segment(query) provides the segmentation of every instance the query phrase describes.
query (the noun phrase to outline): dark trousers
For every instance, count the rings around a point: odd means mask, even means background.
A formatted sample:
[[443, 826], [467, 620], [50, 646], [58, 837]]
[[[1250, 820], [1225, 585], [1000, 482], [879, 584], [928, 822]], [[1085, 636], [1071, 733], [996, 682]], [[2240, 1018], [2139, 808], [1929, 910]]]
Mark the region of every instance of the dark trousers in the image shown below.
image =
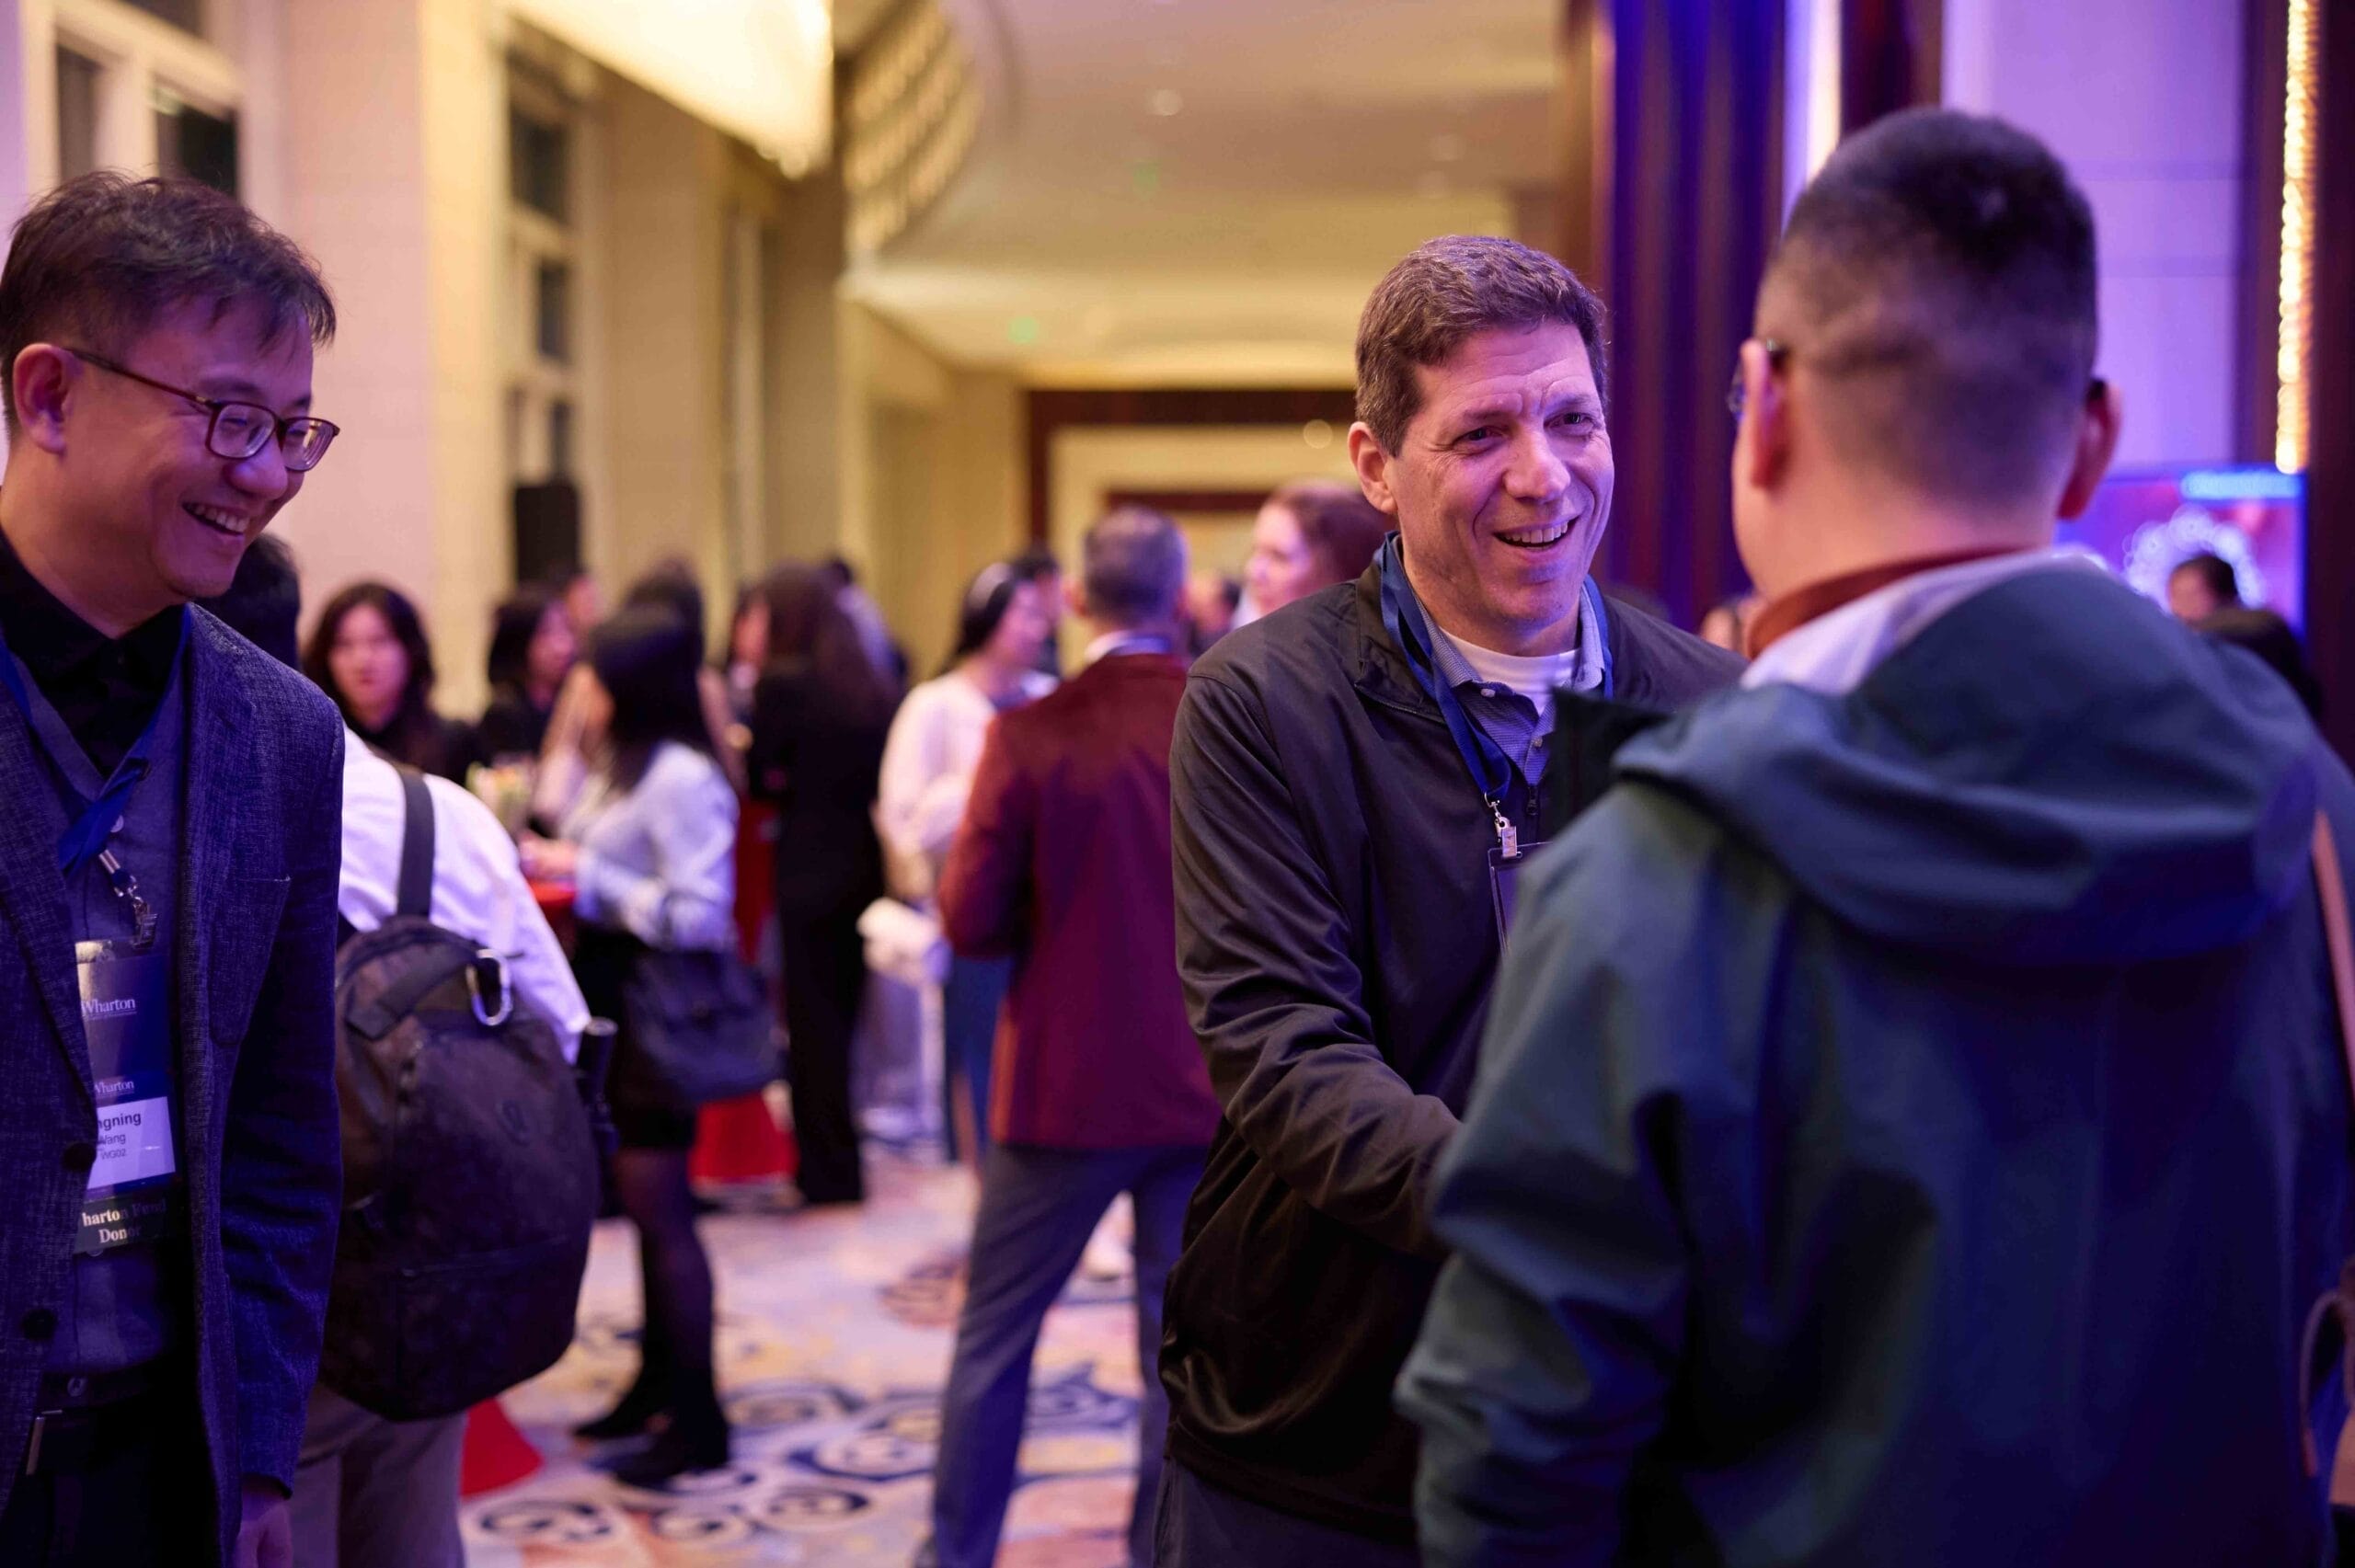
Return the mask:
[[[989, 1147], [991, 1070], [1000, 1012], [1012, 981], [1012, 961], [1007, 958], [953, 958], [942, 997], [942, 1031], [946, 1070], [943, 1080], [945, 1122], [952, 1155], [968, 1157], [978, 1170]], [[958, 1103], [960, 1093], [970, 1110], [976, 1148], [967, 1151], [961, 1145]]]
[[1269, 1507], [1212, 1485], [1174, 1459], [1165, 1466], [1153, 1537], [1153, 1556], [1143, 1560], [1156, 1568], [1417, 1568], [1419, 1554], [1415, 1546], [1363, 1537]]
[[1200, 1149], [1074, 1151], [998, 1144], [987, 1154], [969, 1270], [970, 1279], [942, 1412], [942, 1431], [935, 1480], [931, 1561], [945, 1568], [987, 1568], [996, 1554], [1025, 1423], [1031, 1364], [1043, 1319], [1066, 1285], [1100, 1219], [1119, 1193], [1129, 1192], [1135, 1208], [1137, 1334], [1143, 1391], [1140, 1412], [1139, 1484], [1129, 1532], [1132, 1562], [1150, 1562], [1150, 1533], [1168, 1409], [1157, 1371], [1164, 1292], [1179, 1244], [1185, 1208], [1203, 1168], [1204, 1151]]
[[811, 1203], [857, 1201], [865, 1195], [851, 1089], [851, 1050], [867, 974], [854, 910], [846, 915], [820, 919], [781, 919], [779, 933], [784, 987], [783, 1008], [788, 1036], [788, 1086], [799, 1160], [798, 1186]]
[[209, 1468], [195, 1411], [168, 1397], [152, 1397], [73, 1415], [44, 1436], [43, 1469], [33, 1476], [23, 1475], [24, 1455], [17, 1458], [12, 1489], [0, 1517], [0, 1563], [9, 1568], [190, 1568], [212, 1564], [218, 1556]]

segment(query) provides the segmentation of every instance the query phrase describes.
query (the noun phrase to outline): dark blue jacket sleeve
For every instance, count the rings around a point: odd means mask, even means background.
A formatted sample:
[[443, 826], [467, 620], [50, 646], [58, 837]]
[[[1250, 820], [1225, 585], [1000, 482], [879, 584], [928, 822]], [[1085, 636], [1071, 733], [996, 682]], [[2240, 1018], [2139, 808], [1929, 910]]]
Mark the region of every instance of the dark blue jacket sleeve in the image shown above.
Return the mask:
[[289, 748], [289, 773], [303, 767], [309, 783], [285, 791], [288, 885], [272, 953], [238, 1056], [229, 1094], [222, 1163], [222, 1242], [230, 1287], [237, 1379], [239, 1471], [292, 1485], [310, 1390], [316, 1378], [339, 1220], [340, 1173], [332, 992], [340, 855], [342, 727], [323, 726]]

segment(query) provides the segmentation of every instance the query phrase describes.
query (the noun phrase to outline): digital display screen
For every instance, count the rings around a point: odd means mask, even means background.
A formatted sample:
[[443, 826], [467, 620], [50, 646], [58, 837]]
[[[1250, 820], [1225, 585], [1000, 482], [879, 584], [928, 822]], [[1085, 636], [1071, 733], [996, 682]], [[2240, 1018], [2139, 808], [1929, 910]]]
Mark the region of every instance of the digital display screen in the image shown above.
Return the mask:
[[2057, 541], [2098, 553], [2131, 587], [2165, 606], [2167, 577], [2182, 560], [2202, 553], [2215, 554], [2233, 567], [2244, 603], [2275, 612], [2303, 633], [2304, 604], [2304, 477], [2265, 467], [2149, 469], [2113, 475], [2104, 482], [2083, 518], [2062, 522]]

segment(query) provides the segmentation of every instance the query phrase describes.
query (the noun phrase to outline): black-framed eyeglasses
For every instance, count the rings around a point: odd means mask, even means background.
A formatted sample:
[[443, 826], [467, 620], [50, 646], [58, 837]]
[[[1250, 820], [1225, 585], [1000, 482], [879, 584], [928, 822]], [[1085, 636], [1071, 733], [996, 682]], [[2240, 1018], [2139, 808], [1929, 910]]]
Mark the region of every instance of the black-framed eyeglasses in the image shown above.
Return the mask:
[[[1746, 408], [1746, 388], [1740, 364], [1738, 360], [1727, 395], [1726, 406], [1738, 422], [1743, 418]], [[1760, 338], [1760, 343], [1764, 351], [1770, 369], [1779, 372], [1788, 361], [1791, 352], [1789, 346], [1773, 338]], [[2094, 376], [2088, 383], [2085, 395], [2088, 402], [2099, 401], [2107, 396], [2108, 384], [2103, 377]]]
[[[1744, 417], [1746, 406], [1746, 389], [1741, 367], [1738, 360], [1727, 395], [1727, 407], [1738, 422]], [[1764, 338], [1760, 340], [1771, 370], [1779, 370], [1788, 358], [1790, 350], [1787, 346], [1775, 339]]]
[[159, 381], [88, 350], [69, 349], [78, 359], [122, 377], [179, 397], [207, 411], [211, 417], [206, 437], [207, 449], [215, 456], [240, 463], [257, 455], [273, 438], [277, 441], [282, 462], [290, 472], [306, 472], [318, 464], [340, 429], [335, 423], [310, 415], [282, 418], [268, 408], [255, 404], [213, 399]]

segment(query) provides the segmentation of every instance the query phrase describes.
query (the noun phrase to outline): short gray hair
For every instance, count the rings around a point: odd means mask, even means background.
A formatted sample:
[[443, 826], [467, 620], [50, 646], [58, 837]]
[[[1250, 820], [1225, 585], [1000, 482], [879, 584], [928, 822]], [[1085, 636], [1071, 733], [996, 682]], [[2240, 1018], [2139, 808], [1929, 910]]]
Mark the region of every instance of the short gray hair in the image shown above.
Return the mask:
[[1187, 570], [1187, 544], [1174, 521], [1162, 512], [1132, 504], [1114, 509], [1089, 526], [1082, 545], [1082, 580], [1090, 613], [1100, 620], [1123, 625], [1136, 625], [1176, 616]]

